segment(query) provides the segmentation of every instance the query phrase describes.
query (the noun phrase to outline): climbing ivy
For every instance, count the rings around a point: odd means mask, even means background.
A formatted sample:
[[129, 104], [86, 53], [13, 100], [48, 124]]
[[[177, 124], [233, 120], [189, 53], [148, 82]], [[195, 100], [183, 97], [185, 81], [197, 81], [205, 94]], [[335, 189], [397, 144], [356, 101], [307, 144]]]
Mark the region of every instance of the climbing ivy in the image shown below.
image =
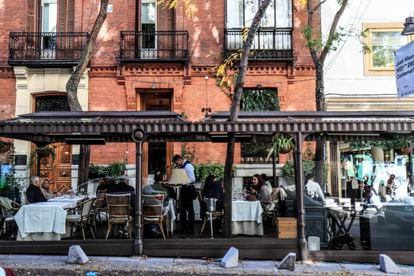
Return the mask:
[[242, 96], [241, 105], [241, 111], [276, 111], [280, 110], [279, 102], [276, 91], [275, 89], [244, 89]]

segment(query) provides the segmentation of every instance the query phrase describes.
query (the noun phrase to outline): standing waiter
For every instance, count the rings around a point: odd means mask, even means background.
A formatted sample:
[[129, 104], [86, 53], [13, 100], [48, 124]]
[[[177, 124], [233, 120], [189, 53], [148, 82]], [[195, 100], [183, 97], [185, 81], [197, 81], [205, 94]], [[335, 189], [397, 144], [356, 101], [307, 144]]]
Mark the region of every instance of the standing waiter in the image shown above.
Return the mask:
[[[188, 177], [190, 181], [190, 184], [181, 186], [179, 202], [180, 200], [180, 216], [181, 234], [190, 234], [194, 231], [193, 227], [194, 223], [194, 215], [193, 200], [196, 199], [196, 192], [195, 188], [193, 184], [196, 180], [194, 172], [194, 166], [190, 162], [179, 155], [175, 155], [172, 160], [179, 168], [183, 168], [185, 170]], [[188, 213], [188, 219], [186, 218]]]

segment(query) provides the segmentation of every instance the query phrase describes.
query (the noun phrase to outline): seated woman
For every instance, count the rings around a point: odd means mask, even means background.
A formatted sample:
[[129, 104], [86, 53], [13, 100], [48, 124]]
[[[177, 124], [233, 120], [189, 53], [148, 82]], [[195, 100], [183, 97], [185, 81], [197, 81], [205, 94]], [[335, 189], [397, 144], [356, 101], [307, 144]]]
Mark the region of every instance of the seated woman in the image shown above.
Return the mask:
[[250, 193], [251, 195], [255, 195], [257, 200], [261, 202], [263, 208], [267, 207], [272, 202], [271, 193], [262, 178], [259, 174], [255, 174], [252, 178], [252, 185]]
[[49, 190], [50, 186], [49, 180], [45, 179], [42, 184], [41, 186], [41, 190], [43, 194], [46, 198], [46, 199], [50, 199], [56, 196], [60, 196], [61, 194], [59, 193], [55, 194], [51, 191]]
[[220, 183], [216, 181], [215, 180], [215, 176], [211, 175], [209, 175], [206, 179], [203, 188], [201, 192], [201, 196], [202, 198], [200, 202], [200, 216], [202, 220], [206, 215], [207, 207], [207, 205], [204, 199], [209, 198], [213, 198], [217, 199], [216, 205], [216, 209], [217, 211], [221, 211], [223, 209], [224, 205], [224, 195], [222, 187]]

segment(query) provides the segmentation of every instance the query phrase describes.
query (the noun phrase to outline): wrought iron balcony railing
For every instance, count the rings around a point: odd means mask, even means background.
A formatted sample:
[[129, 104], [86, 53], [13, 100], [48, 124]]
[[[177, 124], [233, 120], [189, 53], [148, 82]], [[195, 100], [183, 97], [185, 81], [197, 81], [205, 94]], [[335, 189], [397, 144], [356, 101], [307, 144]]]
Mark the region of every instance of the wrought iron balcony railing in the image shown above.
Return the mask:
[[120, 62], [128, 62], [147, 61], [156, 62], [160, 61], [165, 62], [171, 61], [172, 62], [186, 62], [189, 60], [188, 43], [188, 31], [151, 31], [145, 32], [123, 31], [121, 33], [121, 41], [119, 58]]
[[73, 65], [77, 63], [86, 44], [88, 37], [88, 33], [84, 32], [65, 32], [61, 33], [51, 32], [11, 32], [9, 36], [9, 64], [12, 65], [38, 66], [59, 65]]
[[[277, 28], [275, 29], [261, 29], [257, 31], [252, 46], [250, 54], [250, 59], [257, 60], [265, 60], [288, 61], [293, 60], [292, 41], [292, 28]], [[242, 29], [238, 28], [239, 29], [225, 29], [225, 52], [227, 56], [234, 52], [242, 49], [243, 41]]]

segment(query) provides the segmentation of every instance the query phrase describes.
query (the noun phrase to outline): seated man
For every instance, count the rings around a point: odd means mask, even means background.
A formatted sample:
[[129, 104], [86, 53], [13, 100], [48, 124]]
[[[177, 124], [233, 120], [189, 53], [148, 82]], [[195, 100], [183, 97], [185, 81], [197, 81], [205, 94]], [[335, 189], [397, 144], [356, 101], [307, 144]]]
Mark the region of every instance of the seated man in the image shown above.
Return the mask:
[[36, 176], [33, 176], [31, 179], [31, 183], [27, 189], [26, 191], [26, 195], [28, 203], [46, 202], [48, 200], [47, 199], [43, 194], [40, 187], [41, 185], [41, 181], [40, 177]]
[[155, 181], [153, 185], [152, 186], [153, 189], [157, 192], [164, 194], [166, 199], [169, 197], [169, 193], [168, 189], [164, 187], [163, 182], [163, 177], [161, 172], [157, 171], [154, 176], [154, 181]]

